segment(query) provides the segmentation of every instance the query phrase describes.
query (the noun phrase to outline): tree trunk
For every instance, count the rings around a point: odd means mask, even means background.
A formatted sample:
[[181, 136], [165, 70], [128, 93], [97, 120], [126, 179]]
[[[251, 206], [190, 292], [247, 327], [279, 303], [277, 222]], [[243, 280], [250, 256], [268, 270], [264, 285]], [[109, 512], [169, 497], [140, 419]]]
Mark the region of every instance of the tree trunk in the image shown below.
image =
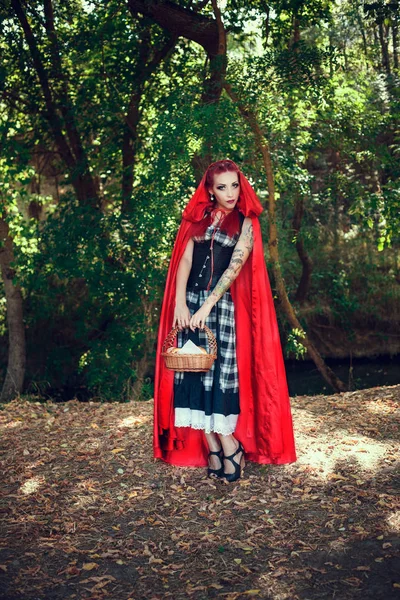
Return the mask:
[[129, 213], [131, 210], [133, 187], [134, 177], [134, 172], [136, 156], [137, 128], [139, 122], [138, 113], [139, 115], [138, 105], [131, 105], [133, 98], [131, 98], [131, 101], [126, 119], [129, 120], [129, 126], [125, 126], [123, 135], [122, 148], [122, 204], [121, 209], [124, 214]]
[[366, 35], [363, 18], [361, 16], [359, 11], [360, 5], [357, 5], [356, 12], [356, 16], [357, 22], [359, 26], [361, 35], [362, 35], [363, 45], [363, 50], [365, 58], [366, 65], [368, 66], [368, 45]]
[[9, 234], [9, 228], [4, 218], [0, 218], [0, 265], [4, 286], [6, 301], [7, 319], [9, 343], [7, 372], [0, 396], [0, 401], [7, 401], [11, 400], [18, 394], [22, 392], [24, 380], [26, 359], [25, 342], [25, 329], [23, 319], [23, 300], [21, 290], [19, 285], [15, 285], [12, 281], [15, 273], [11, 266], [14, 260], [13, 246], [13, 242]]
[[224, 87], [233, 102], [237, 105], [239, 110], [243, 116], [248, 122], [254, 134], [257, 147], [261, 153], [267, 177], [268, 197], [269, 233], [269, 240], [268, 244], [272, 266], [281, 307], [292, 328], [301, 331], [305, 336], [302, 342], [307, 349], [308, 353], [323, 377], [332, 387], [336, 391], [347, 391], [346, 386], [325, 363], [323, 359], [308, 337], [298, 320], [287, 294], [281, 271], [279, 258], [277, 232], [275, 210], [275, 192], [272, 163], [268, 141], [264, 137], [254, 114], [241, 103], [229, 84], [225, 82]]
[[264, 9], [266, 17], [265, 18], [264, 28], [265, 44], [266, 45], [268, 44], [270, 31], [270, 8], [267, 4]]
[[[302, 239], [300, 233], [301, 223], [304, 211], [304, 198], [296, 192], [295, 194], [294, 211], [292, 226], [292, 232], [295, 237], [295, 245], [302, 267], [302, 275], [296, 293], [295, 300], [302, 304], [304, 303], [309, 289], [312, 269], [312, 263], [307, 253]], [[289, 44], [289, 48], [293, 51], [296, 57], [299, 51], [299, 46], [301, 34], [299, 18], [297, 12], [293, 19], [293, 35]], [[298, 135], [298, 120], [295, 116], [295, 105], [296, 101], [291, 93], [289, 95], [290, 131], [294, 132], [295, 140]]]
[[95, 179], [91, 176], [87, 155], [83, 146], [81, 137], [77, 128], [74, 113], [74, 109], [68, 89], [68, 83], [61, 60], [61, 55], [59, 47], [57, 35], [54, 24], [54, 18], [52, 0], [44, 0], [45, 27], [50, 45], [50, 49], [52, 60], [50, 73], [52, 77], [54, 89], [58, 89], [55, 94], [59, 110], [63, 118], [69, 145], [75, 158], [76, 164], [80, 173], [79, 180], [83, 190], [84, 200], [90, 199], [90, 203], [96, 206], [98, 202], [98, 190]]
[[210, 54], [217, 54], [217, 26], [215, 20], [200, 14], [191, 9], [180, 6], [169, 0], [128, 0], [128, 6], [133, 14], [139, 13], [149, 17], [160, 25], [164, 29], [170, 31], [173, 35], [180, 36], [193, 40], [205, 48]]
[[295, 46], [296, 50], [300, 40], [300, 23], [297, 13], [293, 18], [293, 33], [291, 42], [289, 43], [289, 47]]
[[[72, 185], [81, 204], [98, 208], [100, 204], [97, 186], [90, 172], [87, 156], [82, 144], [74, 119], [71, 100], [68, 94], [67, 85], [63, 74], [56, 33], [54, 29], [54, 19], [50, 0], [45, 0], [45, 25], [51, 48], [52, 63], [50, 69], [54, 79], [51, 83], [33, 33], [20, 0], [10, 0], [22, 28], [24, 35], [43, 94], [46, 110], [42, 113], [48, 122], [58, 150], [67, 168]], [[60, 112], [63, 118], [59, 117]]]
[[131, 390], [130, 399], [135, 400], [142, 400], [141, 395], [145, 381], [146, 374], [149, 370], [150, 364], [150, 358], [153, 354], [156, 343], [156, 333], [153, 329], [152, 326], [154, 311], [157, 304], [156, 300], [150, 301], [143, 299], [143, 309], [147, 331], [150, 332], [141, 348], [141, 358], [134, 363], [133, 366], [135, 372], [136, 378]]
[[145, 379], [146, 373], [149, 368], [149, 359], [146, 351], [141, 358], [141, 359], [137, 361], [135, 365], [135, 369], [136, 379], [132, 387], [132, 388], [129, 400], [139, 401], [143, 399], [141, 396]]
[[379, 39], [380, 43], [382, 59], [382, 66], [388, 75], [392, 74], [391, 73], [390, 62], [389, 57], [388, 46], [387, 41], [384, 30], [384, 25], [383, 20], [380, 20], [378, 24]]
[[[375, 22], [373, 26], [373, 31], [374, 45], [377, 49], [379, 46], [379, 38], [377, 30], [379, 30]], [[381, 65], [380, 63], [374, 66], [376, 70], [381, 70]]]
[[398, 46], [398, 30], [397, 15], [395, 14], [393, 18], [392, 31], [393, 53], [393, 61], [394, 67], [397, 71], [399, 68], [399, 62], [397, 44]]
[[[226, 32], [216, 0], [211, 0], [212, 5], [217, 25], [217, 49], [216, 54], [207, 54], [210, 61], [210, 68], [211, 74], [209, 79], [204, 78], [202, 95], [200, 101], [202, 105], [217, 103], [219, 100], [223, 86], [223, 81], [225, 77], [227, 64], [226, 45]], [[207, 140], [199, 152], [194, 154], [191, 162], [195, 173], [196, 185], [198, 184], [207, 168], [212, 161], [211, 144], [211, 140]]]
[[150, 18], [174, 36], [181, 36], [198, 43], [205, 49], [210, 59], [210, 65], [211, 75], [209, 80], [205, 80], [205, 84], [203, 93], [208, 102], [217, 101], [222, 91], [221, 78], [221, 68], [218, 60], [219, 48], [219, 37], [217, 21], [206, 16], [199, 14], [193, 10], [180, 6], [168, 0], [128, 0], [128, 6], [132, 14], [140, 13]]
[[301, 305], [303, 305], [306, 299], [310, 287], [312, 268], [312, 261], [307, 252], [304, 246], [304, 243], [300, 233], [301, 224], [304, 211], [304, 200], [301, 195], [297, 194], [295, 200], [294, 213], [292, 225], [292, 229], [296, 239], [295, 244], [298, 255], [302, 265], [302, 272], [299, 284], [296, 292], [295, 299]]
[[[181, 36], [200, 44], [206, 51], [210, 69], [210, 76], [204, 78], [201, 99], [203, 105], [211, 104], [219, 101], [222, 90], [226, 69], [226, 34], [216, 2], [212, 1], [215, 19], [199, 14], [195, 10], [180, 6], [168, 0], [128, 0], [128, 6], [132, 14], [140, 13], [150, 18], [174, 36]], [[203, 148], [201, 152], [193, 157], [192, 164], [195, 172], [196, 180], [200, 180], [205, 170], [211, 161], [211, 156], [208, 150]]]
[[[151, 34], [147, 17], [142, 20], [142, 28], [141, 41], [139, 53], [137, 75], [135, 79], [134, 85], [125, 119], [122, 146], [122, 213], [130, 213], [132, 210], [132, 200], [134, 177], [134, 172], [137, 152], [139, 143], [138, 132], [138, 127], [141, 115], [140, 110], [140, 104], [144, 89], [144, 85], [149, 79], [161, 62], [169, 55], [176, 45], [177, 37], [167, 34], [167, 39], [163, 45], [156, 51], [154, 51], [154, 41], [152, 44]], [[137, 18], [136, 14], [132, 13], [132, 18]]]

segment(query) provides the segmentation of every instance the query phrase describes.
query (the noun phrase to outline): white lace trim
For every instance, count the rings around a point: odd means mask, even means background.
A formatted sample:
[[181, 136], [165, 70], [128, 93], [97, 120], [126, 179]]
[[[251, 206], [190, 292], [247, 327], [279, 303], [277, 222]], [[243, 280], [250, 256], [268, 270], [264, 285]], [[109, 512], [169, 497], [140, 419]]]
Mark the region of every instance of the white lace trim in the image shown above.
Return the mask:
[[230, 435], [235, 431], [239, 414], [237, 415], [233, 414], [226, 416], [219, 414], [206, 415], [204, 411], [197, 410], [193, 410], [189, 408], [175, 408], [175, 427], [191, 427], [198, 430], [203, 430], [207, 433], [214, 432], [223, 435]]

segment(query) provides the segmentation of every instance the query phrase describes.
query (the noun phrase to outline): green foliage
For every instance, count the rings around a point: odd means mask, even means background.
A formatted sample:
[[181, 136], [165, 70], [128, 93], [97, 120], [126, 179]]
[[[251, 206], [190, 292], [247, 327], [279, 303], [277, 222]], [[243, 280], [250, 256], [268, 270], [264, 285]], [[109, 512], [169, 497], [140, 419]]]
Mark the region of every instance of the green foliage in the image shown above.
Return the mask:
[[305, 338], [305, 332], [302, 330], [294, 327], [287, 337], [286, 352], [287, 355], [293, 354], [297, 360], [304, 358], [306, 351], [306, 347], [302, 344], [301, 340]]
[[[31, 314], [29, 325], [32, 332], [48, 327], [48, 337], [41, 343], [48, 346], [48, 355], [54, 356], [53, 339], [57, 338], [57, 345], [69, 346], [72, 375], [76, 370], [93, 392], [106, 399], [121, 398], [128, 381], [135, 380], [136, 366], [155, 333], [156, 313], [164, 279], [165, 265], [161, 269], [159, 261], [164, 244], [165, 232], [159, 215], [143, 210], [141, 224], [130, 221], [121, 216], [94, 214], [66, 197], [56, 213], [48, 218], [41, 234], [40, 251], [35, 271], [27, 281]], [[137, 205], [142, 202], [147, 208], [152, 205], [147, 193], [135, 198]], [[45, 377], [51, 380], [53, 366], [50, 361]], [[66, 234], [60, 237], [60, 231]]]
[[[132, 14], [121, 2], [75, 2], [53, 3], [63, 77], [55, 76], [52, 45], [43, 25], [41, 2], [24, 3], [60, 119], [66, 106], [74, 122], [101, 199], [101, 211], [79, 202], [71, 184], [71, 175], [55, 144], [43, 93], [30, 52], [10, 4], [1, 7], [0, 118], [0, 209], [5, 216], [14, 242], [16, 278], [23, 290], [28, 343], [27, 385], [32, 389], [81, 385], [105, 400], [128, 400], [136, 384], [141, 385], [141, 398], [151, 398], [156, 334], [167, 267], [181, 212], [197, 183], [196, 160], [206, 155], [215, 160], [226, 157], [236, 161], [250, 178], [265, 206], [268, 198], [262, 157], [256, 154], [252, 131], [225, 92], [217, 103], [203, 103], [204, 81], [211, 73], [202, 48], [181, 36], [165, 51], [171, 35], [145, 16]], [[342, 326], [351, 333], [362, 321], [382, 328], [388, 310], [398, 324], [398, 266], [395, 256], [399, 240], [400, 103], [398, 74], [393, 68], [390, 78], [382, 68], [379, 40], [374, 34], [377, 15], [364, 15], [359, 2], [319, 0], [260, 1], [228, 0], [222, 16], [229, 33], [227, 78], [246, 106], [255, 112], [271, 148], [275, 178], [281, 262], [290, 299], [294, 300], [302, 272], [295, 242], [300, 239], [314, 266], [301, 321], [307, 330], [307, 318], [328, 315], [332, 326]], [[128, 208], [121, 203], [122, 159], [128, 108], [136, 109], [139, 119], [132, 146], [134, 156], [132, 200]], [[286, 350], [299, 358], [305, 354], [300, 331], [287, 331]], [[293, 232], [294, 206], [301, 198], [305, 203], [300, 232]], [[0, 336], [6, 335], [4, 298], [0, 298]], [[260, 218], [266, 242], [268, 225], [266, 212]], [[210, 2], [200, 12], [213, 19]], [[193, 3], [181, 0], [176, 4], [193, 11]], [[3, 371], [7, 355], [1, 354]]]

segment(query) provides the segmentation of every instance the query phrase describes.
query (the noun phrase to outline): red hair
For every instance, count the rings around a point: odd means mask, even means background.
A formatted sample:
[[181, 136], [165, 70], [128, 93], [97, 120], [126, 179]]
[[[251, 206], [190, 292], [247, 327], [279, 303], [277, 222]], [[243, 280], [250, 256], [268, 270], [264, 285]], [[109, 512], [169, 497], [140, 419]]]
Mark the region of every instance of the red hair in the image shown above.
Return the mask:
[[[240, 171], [238, 166], [232, 161], [228, 159], [224, 159], [210, 164], [205, 174], [204, 184], [207, 194], [209, 188], [213, 187], [214, 183], [214, 176], [226, 172], [233, 172], [237, 173], [239, 182], [240, 184]], [[192, 223], [191, 230], [191, 236], [203, 236], [208, 226], [212, 224], [214, 217], [213, 212], [216, 207], [217, 203], [213, 202], [211, 205], [206, 207], [204, 216], [202, 220], [198, 222]], [[229, 213], [223, 220], [220, 227], [221, 231], [232, 237], [240, 231], [240, 226], [239, 211], [236, 206], [234, 210]]]
[[236, 172], [240, 181], [239, 169], [237, 165], [232, 161], [227, 159], [225, 160], [221, 160], [210, 164], [206, 172], [205, 185], [207, 189], [214, 186], [214, 175], [226, 172]]

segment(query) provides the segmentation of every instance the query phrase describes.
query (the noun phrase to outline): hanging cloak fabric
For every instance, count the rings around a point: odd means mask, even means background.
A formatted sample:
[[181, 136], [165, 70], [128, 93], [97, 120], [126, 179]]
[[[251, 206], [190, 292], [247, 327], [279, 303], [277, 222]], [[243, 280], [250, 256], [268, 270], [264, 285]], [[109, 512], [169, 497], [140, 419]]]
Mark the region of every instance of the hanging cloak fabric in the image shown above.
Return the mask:
[[[247, 460], [264, 464], [268, 463], [281, 464], [295, 462], [296, 458], [292, 421], [285, 370], [275, 310], [265, 262], [261, 232], [258, 216], [263, 210], [260, 202], [252, 187], [239, 169], [240, 191], [237, 207], [244, 216], [252, 219], [254, 242], [250, 255], [230, 289], [235, 307], [236, 346], [239, 380], [240, 413], [234, 436], [242, 442]], [[176, 280], [177, 269], [189, 239], [191, 223], [200, 221], [213, 206], [205, 186], [206, 173], [184, 211], [170, 261], [160, 319], [156, 360], [154, 400], [154, 456], [174, 465], [199, 467], [207, 465], [208, 448], [203, 431], [185, 427], [175, 427], [173, 397], [174, 371], [167, 369], [161, 353], [163, 343], [172, 326], [175, 304]]]

